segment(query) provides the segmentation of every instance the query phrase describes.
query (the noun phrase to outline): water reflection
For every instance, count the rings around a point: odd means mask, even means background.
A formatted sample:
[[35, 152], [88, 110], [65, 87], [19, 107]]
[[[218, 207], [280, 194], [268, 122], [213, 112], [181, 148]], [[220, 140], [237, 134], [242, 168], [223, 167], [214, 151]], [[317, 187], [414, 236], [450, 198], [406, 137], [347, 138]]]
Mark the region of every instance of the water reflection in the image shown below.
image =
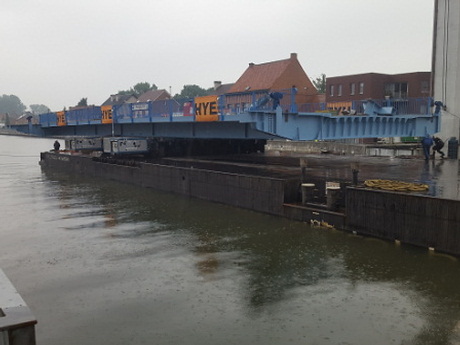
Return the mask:
[[[230, 297], [221, 301], [222, 308], [235, 309], [234, 298], [238, 297], [244, 315], [250, 320], [278, 320], [287, 333], [299, 333], [299, 340], [307, 334], [317, 343], [365, 343], [448, 344], [457, 338], [460, 316], [459, 263], [450, 257], [430, 254], [420, 249], [409, 247], [398, 247], [388, 242], [364, 238], [333, 230], [313, 229], [309, 225], [233, 208], [146, 190], [137, 187], [114, 183], [71, 178], [45, 171], [50, 186], [62, 204], [61, 217], [68, 223], [63, 228], [69, 230], [93, 229], [105, 237], [115, 240], [142, 242], [142, 248], [133, 247], [128, 251], [110, 253], [111, 261], [123, 261], [146, 257], [161, 258], [181, 257], [186, 268], [189, 263], [196, 277], [201, 277], [201, 292], [209, 295], [217, 283], [223, 281], [233, 282], [224, 287]], [[427, 171], [436, 178], [436, 169], [442, 169], [442, 162], [427, 165]], [[183, 280], [176, 284], [183, 286]]]
[[452, 185], [457, 184], [457, 175], [454, 180], [450, 179], [443, 179], [449, 175], [447, 171], [444, 174], [443, 167], [445, 160], [441, 159], [437, 160], [424, 161], [424, 164], [422, 168], [419, 183], [429, 184], [429, 190], [427, 194], [432, 196], [449, 197], [449, 193], [446, 194], [445, 185]]

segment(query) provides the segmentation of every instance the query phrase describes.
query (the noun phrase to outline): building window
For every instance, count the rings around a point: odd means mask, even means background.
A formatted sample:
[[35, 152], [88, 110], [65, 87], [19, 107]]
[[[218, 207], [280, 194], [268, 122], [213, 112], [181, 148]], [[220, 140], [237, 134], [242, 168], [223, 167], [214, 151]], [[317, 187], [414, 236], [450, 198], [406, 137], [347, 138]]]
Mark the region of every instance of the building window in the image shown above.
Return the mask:
[[351, 83], [350, 86], [350, 95], [355, 95], [355, 91], [356, 85], [355, 83]]
[[429, 81], [421, 81], [421, 93], [429, 93], [430, 91], [430, 86]]
[[338, 96], [342, 96], [342, 84], [339, 84], [338, 87], [337, 94]]
[[386, 96], [390, 96], [391, 98], [400, 99], [404, 99], [408, 97], [408, 84], [407, 82], [403, 82], [401, 83], [391, 83], [385, 84], [384, 91], [384, 95]]
[[360, 82], [359, 85], [359, 94], [362, 94], [360, 95], [364, 94], [364, 82]]
[[334, 85], [331, 85], [330, 88], [330, 96], [334, 96]]

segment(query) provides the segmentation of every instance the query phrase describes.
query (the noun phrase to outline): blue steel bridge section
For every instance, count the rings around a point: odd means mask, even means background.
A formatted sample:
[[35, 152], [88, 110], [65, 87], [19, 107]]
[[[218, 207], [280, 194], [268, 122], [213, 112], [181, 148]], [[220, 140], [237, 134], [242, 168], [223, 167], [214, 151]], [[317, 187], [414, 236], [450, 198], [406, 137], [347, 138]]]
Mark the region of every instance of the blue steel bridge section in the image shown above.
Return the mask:
[[440, 106], [435, 107], [431, 98], [396, 100], [373, 100], [349, 102], [348, 106], [334, 109], [334, 104], [319, 103], [311, 104], [295, 104], [295, 94], [289, 94], [275, 110], [272, 102], [265, 93], [248, 93], [251, 102], [230, 105], [226, 95], [216, 97], [215, 112], [216, 116], [211, 120], [202, 121], [197, 113], [197, 99], [185, 101], [167, 100], [152, 102], [126, 104], [112, 107], [109, 118], [104, 118], [103, 111], [97, 106], [66, 111], [65, 118], [59, 119], [58, 113], [40, 114], [40, 127], [45, 136], [129, 136], [175, 138], [218, 139], [284, 139], [309, 141], [314, 140], [328, 140], [381, 137], [413, 137], [440, 132]]

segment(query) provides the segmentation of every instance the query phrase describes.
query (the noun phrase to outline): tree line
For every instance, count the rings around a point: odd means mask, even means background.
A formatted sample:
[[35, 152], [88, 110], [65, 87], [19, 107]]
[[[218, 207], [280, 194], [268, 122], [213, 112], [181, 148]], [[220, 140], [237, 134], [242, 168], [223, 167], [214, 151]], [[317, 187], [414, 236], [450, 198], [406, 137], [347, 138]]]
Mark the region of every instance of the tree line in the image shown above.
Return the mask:
[[[214, 88], [205, 89], [195, 84], [189, 85], [184, 85], [180, 93], [174, 95], [173, 98], [176, 99], [184, 99], [197, 97], [204, 96], [211, 94]], [[150, 90], [158, 90], [158, 88], [155, 84], [151, 84], [148, 82], [141, 82], [136, 84], [132, 87], [126, 90], [122, 90], [118, 91], [118, 94], [129, 95], [133, 95], [137, 97], [146, 92]]]
[[[23, 114], [24, 114], [27, 108], [22, 102], [18, 96], [14, 95], [9, 95], [3, 94], [0, 98], [0, 114], [7, 115], [11, 118], [17, 118]], [[30, 104], [29, 107], [31, 114], [40, 114], [45, 113], [51, 111], [46, 105], [40, 104]]]

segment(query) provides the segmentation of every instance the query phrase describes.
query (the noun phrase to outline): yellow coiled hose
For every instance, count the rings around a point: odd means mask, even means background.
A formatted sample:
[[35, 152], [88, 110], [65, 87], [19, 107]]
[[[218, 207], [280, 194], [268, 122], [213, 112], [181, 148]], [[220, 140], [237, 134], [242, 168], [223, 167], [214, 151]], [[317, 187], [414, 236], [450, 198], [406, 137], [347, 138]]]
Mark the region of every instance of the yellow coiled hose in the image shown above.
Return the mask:
[[413, 192], [411, 191], [418, 192], [429, 190], [429, 186], [426, 184], [416, 183], [412, 183], [400, 181], [389, 180], [375, 179], [367, 180], [363, 183], [366, 187], [385, 190], [405, 192], [403, 191]]

